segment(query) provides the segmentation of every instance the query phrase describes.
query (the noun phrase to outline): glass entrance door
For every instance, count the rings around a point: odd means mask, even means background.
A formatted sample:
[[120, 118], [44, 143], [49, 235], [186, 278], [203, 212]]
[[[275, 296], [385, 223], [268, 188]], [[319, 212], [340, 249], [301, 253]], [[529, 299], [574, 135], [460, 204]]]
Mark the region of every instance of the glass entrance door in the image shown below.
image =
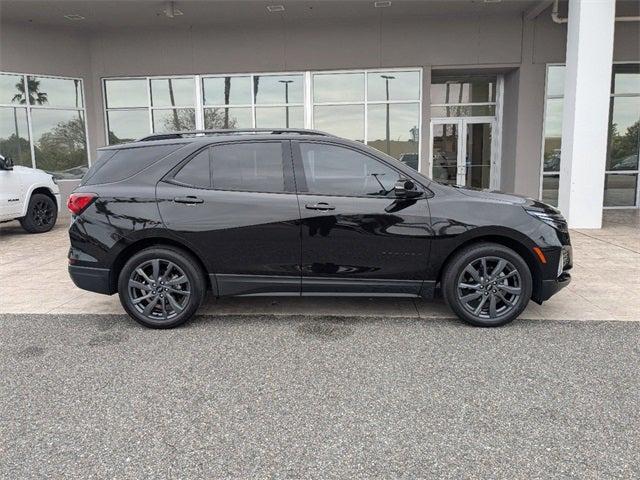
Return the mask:
[[431, 126], [431, 175], [434, 180], [450, 184], [454, 184], [477, 188], [497, 188], [492, 184], [491, 169], [493, 161], [492, 142], [495, 119], [479, 118], [459, 118], [457, 119], [433, 119]]

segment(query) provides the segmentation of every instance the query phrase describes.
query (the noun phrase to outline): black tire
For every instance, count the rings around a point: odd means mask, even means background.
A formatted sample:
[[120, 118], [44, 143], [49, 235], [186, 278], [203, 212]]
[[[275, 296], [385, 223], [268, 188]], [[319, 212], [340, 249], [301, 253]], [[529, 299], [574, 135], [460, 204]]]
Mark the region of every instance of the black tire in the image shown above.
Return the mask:
[[[203, 271], [197, 261], [187, 252], [171, 246], [159, 246], [145, 249], [132, 256], [125, 264], [120, 273], [118, 280], [118, 290], [121, 303], [128, 314], [139, 323], [147, 327], [159, 329], [174, 328], [188, 321], [197, 311], [205, 297], [207, 285]], [[154, 305], [150, 306], [155, 301]]]
[[30, 197], [26, 215], [19, 219], [21, 225], [23, 229], [30, 233], [44, 233], [50, 231], [55, 225], [57, 218], [58, 210], [56, 201], [44, 194], [36, 193]]
[[[531, 297], [532, 287], [532, 277], [528, 265], [516, 252], [500, 244], [488, 243], [478, 243], [465, 248], [456, 254], [448, 264], [443, 275], [441, 285], [445, 301], [458, 317], [473, 326], [494, 327], [505, 325], [519, 316], [526, 307]], [[501, 270], [496, 270], [504, 265]]]

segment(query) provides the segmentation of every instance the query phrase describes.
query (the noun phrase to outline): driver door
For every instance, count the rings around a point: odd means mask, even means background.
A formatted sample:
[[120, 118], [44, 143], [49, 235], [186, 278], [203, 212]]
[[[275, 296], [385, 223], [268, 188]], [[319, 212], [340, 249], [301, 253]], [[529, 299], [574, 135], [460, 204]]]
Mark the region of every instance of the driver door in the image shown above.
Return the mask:
[[430, 241], [428, 204], [425, 195], [411, 199], [396, 198], [393, 188], [401, 173], [379, 159], [358, 149], [324, 141], [293, 142], [295, 175], [301, 214], [301, 226], [302, 250], [301, 254], [302, 294], [343, 293], [347, 295], [373, 293], [418, 295], [421, 289], [428, 263]]

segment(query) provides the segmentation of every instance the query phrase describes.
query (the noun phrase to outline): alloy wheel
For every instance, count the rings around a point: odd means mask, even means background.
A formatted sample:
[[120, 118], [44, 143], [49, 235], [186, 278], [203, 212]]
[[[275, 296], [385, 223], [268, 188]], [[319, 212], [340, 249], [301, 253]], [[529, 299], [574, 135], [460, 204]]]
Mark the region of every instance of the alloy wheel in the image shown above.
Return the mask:
[[54, 215], [53, 208], [49, 203], [43, 200], [39, 200], [32, 206], [32, 215], [34, 223], [39, 227], [43, 227], [48, 226], [52, 223]]
[[486, 256], [475, 259], [467, 265], [459, 276], [456, 286], [457, 296], [463, 308], [478, 318], [487, 319], [495, 319], [507, 315], [516, 308], [522, 292], [522, 280], [520, 274], [513, 264], [504, 258], [493, 256]]
[[133, 270], [128, 281], [128, 292], [132, 306], [140, 313], [151, 320], [158, 321], [171, 320], [182, 312], [187, 307], [191, 293], [189, 280], [182, 268], [169, 260], [161, 259], [152, 259], [142, 263]]

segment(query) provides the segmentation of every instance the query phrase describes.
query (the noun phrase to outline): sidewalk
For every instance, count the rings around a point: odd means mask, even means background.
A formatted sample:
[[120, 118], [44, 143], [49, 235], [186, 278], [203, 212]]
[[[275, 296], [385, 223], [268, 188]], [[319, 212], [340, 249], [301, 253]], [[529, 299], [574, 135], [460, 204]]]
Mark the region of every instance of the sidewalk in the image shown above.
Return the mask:
[[[541, 307], [531, 302], [521, 318], [566, 320], [640, 320], [640, 210], [610, 210], [605, 212], [604, 228], [600, 230], [575, 230], [571, 233], [574, 250], [573, 282]], [[66, 255], [68, 250], [67, 223], [63, 217], [51, 233], [40, 235], [25, 234], [16, 221], [0, 226], [0, 313], [35, 313], [62, 314], [66, 313], [123, 314], [117, 295], [110, 297], [83, 291], [75, 287], [68, 276]], [[320, 298], [254, 297], [215, 299], [210, 296], [200, 310], [199, 314], [222, 315], [272, 314], [409, 317], [432, 318], [455, 318], [442, 301], [428, 302], [419, 299], [391, 298]]]

